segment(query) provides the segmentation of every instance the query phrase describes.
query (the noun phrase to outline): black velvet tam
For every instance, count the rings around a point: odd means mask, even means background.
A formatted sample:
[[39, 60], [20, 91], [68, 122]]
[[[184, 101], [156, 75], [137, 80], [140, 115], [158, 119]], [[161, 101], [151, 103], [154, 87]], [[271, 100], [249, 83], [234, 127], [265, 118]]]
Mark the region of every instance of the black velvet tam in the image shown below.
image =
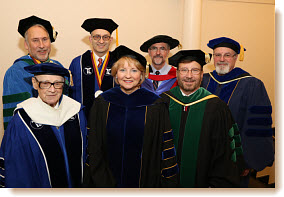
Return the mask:
[[91, 33], [93, 31], [97, 29], [103, 29], [107, 30], [110, 34], [116, 29], [117, 29], [118, 25], [111, 19], [101, 18], [88, 18], [90, 19], [86, 19], [81, 26], [82, 28]]
[[51, 42], [54, 42], [58, 34], [58, 32], [54, 31], [52, 26], [50, 22], [46, 20], [45, 20], [33, 15], [27, 18], [21, 19], [19, 22], [18, 28], [18, 32], [24, 37], [25, 36], [25, 32], [31, 27], [37, 24], [39, 24], [43, 26], [47, 31], [49, 35]]
[[179, 41], [178, 40], [166, 35], [157, 35], [143, 43], [140, 47], [140, 50], [144, 52], [148, 52], [149, 46], [150, 48], [153, 44], [158, 43], [162, 43], [160, 42], [167, 43], [170, 47], [170, 49], [172, 49], [179, 45]]

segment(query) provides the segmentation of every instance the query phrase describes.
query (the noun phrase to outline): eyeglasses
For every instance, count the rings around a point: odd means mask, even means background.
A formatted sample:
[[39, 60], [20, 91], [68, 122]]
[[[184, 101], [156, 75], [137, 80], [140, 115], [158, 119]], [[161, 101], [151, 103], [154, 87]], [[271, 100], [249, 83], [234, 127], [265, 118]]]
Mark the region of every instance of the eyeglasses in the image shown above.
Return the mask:
[[102, 35], [95, 35], [94, 34], [93, 39], [97, 41], [101, 40], [102, 37], [103, 41], [107, 41], [110, 40], [110, 36], [106, 35], [100, 36]]
[[230, 59], [237, 55], [236, 53], [232, 55], [233, 54], [227, 53], [226, 53], [223, 55], [222, 54], [218, 53], [217, 54], [213, 54], [214, 57], [218, 59], [221, 59], [222, 57], [222, 55], [224, 59]]
[[200, 74], [201, 70], [196, 68], [191, 69], [191, 70], [184, 68], [177, 70], [179, 71], [181, 75], [185, 75], [190, 71], [193, 75], [197, 75]]
[[64, 82], [54, 82], [54, 83], [43, 81], [37, 81], [39, 80], [35, 77], [36, 80], [39, 84], [39, 88], [44, 89], [48, 89], [53, 85], [55, 89], [63, 89], [64, 85]]
[[151, 51], [157, 52], [159, 49], [160, 52], [164, 52], [168, 50], [168, 48], [164, 47], [159, 47], [161, 48], [155, 47], [154, 46], [149, 48]]

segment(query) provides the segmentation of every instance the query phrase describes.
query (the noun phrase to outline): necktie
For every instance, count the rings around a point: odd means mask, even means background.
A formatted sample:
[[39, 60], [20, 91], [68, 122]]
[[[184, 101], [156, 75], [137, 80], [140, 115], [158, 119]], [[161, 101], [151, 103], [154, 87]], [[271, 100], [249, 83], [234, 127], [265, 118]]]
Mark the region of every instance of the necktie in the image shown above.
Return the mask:
[[98, 58], [99, 64], [98, 65], [98, 69], [102, 64], [102, 58]]
[[[158, 82], [160, 81], [157, 81], [153, 80], [153, 86], [155, 91], [158, 87]], [[156, 71], [155, 74], [158, 75], [161, 73], [158, 71]]]

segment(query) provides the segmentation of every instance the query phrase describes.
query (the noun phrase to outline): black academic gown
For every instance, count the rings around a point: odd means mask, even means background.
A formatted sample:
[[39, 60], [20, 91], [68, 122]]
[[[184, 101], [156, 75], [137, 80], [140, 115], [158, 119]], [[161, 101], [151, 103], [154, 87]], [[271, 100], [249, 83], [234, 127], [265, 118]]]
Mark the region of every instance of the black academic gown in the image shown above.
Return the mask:
[[154, 103], [158, 96], [151, 92], [143, 88], [137, 90], [129, 95], [122, 92], [118, 86], [109, 90], [100, 95], [95, 101], [90, 112], [89, 123], [90, 128], [88, 145], [89, 159], [89, 163], [84, 178], [85, 186], [88, 187], [149, 187], [176, 187], [177, 179], [177, 167], [172, 133], [168, 113], [164, 103]]
[[[192, 187], [199, 188], [218, 187], [216, 188], [240, 187], [240, 174], [244, 166], [244, 162], [241, 148], [239, 131], [233, 119], [230, 111], [226, 104], [216, 96], [198, 103], [199, 100], [211, 95], [207, 90], [201, 88], [188, 97], [182, 96], [179, 86], [162, 94], [160, 99], [168, 105], [174, 136], [174, 143], [177, 150], [177, 160], [179, 165], [180, 171], [179, 179], [180, 183], [180, 187]], [[193, 104], [187, 107], [182, 105], [189, 103]]]

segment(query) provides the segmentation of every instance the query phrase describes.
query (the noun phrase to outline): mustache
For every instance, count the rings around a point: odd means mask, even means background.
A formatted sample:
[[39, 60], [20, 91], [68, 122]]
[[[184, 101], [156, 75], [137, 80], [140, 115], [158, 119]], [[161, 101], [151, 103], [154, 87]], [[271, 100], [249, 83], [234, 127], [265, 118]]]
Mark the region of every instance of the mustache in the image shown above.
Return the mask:
[[186, 78], [181, 81], [188, 82], [194, 82], [195, 80], [188, 78]]
[[44, 52], [48, 50], [46, 49], [41, 49], [37, 50], [37, 52]]
[[156, 58], [158, 57], [159, 58], [164, 58], [160, 55], [157, 55], [153, 57]]
[[221, 66], [226, 65], [226, 66], [230, 64], [226, 62], [217, 62], [217, 65], [223, 65]]

